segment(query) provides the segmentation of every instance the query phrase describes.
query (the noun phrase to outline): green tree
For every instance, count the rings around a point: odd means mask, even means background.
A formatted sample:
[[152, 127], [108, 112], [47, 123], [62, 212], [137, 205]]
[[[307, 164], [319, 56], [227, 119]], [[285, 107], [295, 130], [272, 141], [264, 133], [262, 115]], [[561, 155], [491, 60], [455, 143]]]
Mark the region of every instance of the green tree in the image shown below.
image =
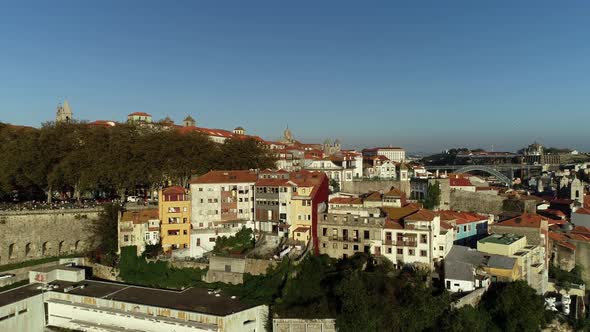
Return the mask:
[[539, 295], [524, 281], [517, 281], [509, 283], [494, 283], [482, 298], [481, 309], [486, 310], [491, 316], [493, 321], [501, 331], [506, 331], [510, 332], [523, 331], [528, 332], [539, 331], [546, 322], [544, 303], [543, 297]]
[[92, 224], [92, 241], [94, 248], [93, 257], [100, 262], [109, 265], [114, 265], [116, 258], [116, 253], [118, 249], [118, 225], [119, 215], [121, 212], [121, 206], [117, 204], [108, 204], [103, 207], [103, 211], [100, 214], [98, 219]]
[[338, 181], [334, 179], [330, 179], [329, 184], [332, 189], [332, 192], [335, 193], [340, 192], [340, 185]]
[[440, 183], [437, 181], [433, 182], [435, 183], [429, 183], [428, 185], [426, 197], [424, 201], [424, 208], [429, 209], [433, 209], [439, 206], [440, 204], [441, 191], [440, 187]]

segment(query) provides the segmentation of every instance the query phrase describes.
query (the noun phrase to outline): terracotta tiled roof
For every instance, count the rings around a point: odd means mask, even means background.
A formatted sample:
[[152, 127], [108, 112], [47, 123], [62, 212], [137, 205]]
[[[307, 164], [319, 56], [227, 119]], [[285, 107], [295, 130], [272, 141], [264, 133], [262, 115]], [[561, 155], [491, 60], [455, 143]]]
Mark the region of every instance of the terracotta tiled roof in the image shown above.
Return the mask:
[[257, 175], [255, 171], [243, 170], [232, 170], [228, 171], [211, 171], [207, 173], [192, 180], [191, 183], [197, 184], [218, 183], [254, 183], [257, 179]]
[[416, 212], [420, 209], [420, 207], [414, 204], [408, 204], [402, 207], [382, 207], [383, 212], [387, 215], [389, 219], [394, 220], [399, 220]]
[[441, 221], [440, 224], [441, 228], [447, 230], [452, 229], [453, 227], [452, 225], [444, 221]]
[[171, 187], [163, 188], [162, 193], [166, 195], [173, 194], [183, 194], [185, 193], [185, 189], [183, 187], [179, 186], [173, 186]]
[[365, 202], [366, 201], [382, 201], [382, 194], [378, 192], [373, 192], [369, 193], [363, 198]]
[[148, 209], [150, 210], [129, 211], [125, 211], [121, 217], [121, 222], [127, 222], [131, 221], [135, 224], [140, 224], [145, 223], [149, 220], [155, 219], [159, 219], [159, 213], [157, 209]]
[[441, 221], [452, 221], [454, 220], [457, 225], [464, 224], [488, 219], [486, 216], [475, 213], [465, 212], [459, 212], [451, 210], [442, 210], [438, 211]]
[[573, 213], [580, 214], [590, 215], [590, 209], [588, 208], [580, 208], [578, 209]]
[[436, 215], [433, 211], [425, 209], [421, 209], [416, 212], [404, 218], [405, 221], [433, 221]]
[[402, 191], [393, 187], [392, 186], [391, 190], [384, 194], [383, 196], [392, 197], [401, 197], [405, 194]]
[[522, 215], [509, 219], [500, 222], [495, 225], [502, 226], [522, 227], [526, 227], [541, 228], [541, 220], [548, 220], [537, 214], [527, 213], [522, 214]]
[[362, 205], [362, 200], [361, 198], [353, 197], [334, 197], [328, 202], [331, 204], [345, 204], [358, 205]]
[[289, 179], [273, 178], [265, 178], [261, 179], [258, 179], [255, 184], [257, 186], [288, 186], [290, 181]]
[[309, 232], [309, 227], [298, 227], [292, 232], [298, 232], [302, 233]]
[[389, 229], [404, 229], [403, 225], [398, 221], [391, 220], [387, 218], [384, 224], [384, 228]]
[[452, 177], [448, 179], [450, 180], [450, 186], [473, 186], [469, 179], [461, 177], [458, 178]]
[[135, 112], [128, 115], [129, 116], [150, 116], [151, 118], [151, 115], [147, 113], [143, 112]]

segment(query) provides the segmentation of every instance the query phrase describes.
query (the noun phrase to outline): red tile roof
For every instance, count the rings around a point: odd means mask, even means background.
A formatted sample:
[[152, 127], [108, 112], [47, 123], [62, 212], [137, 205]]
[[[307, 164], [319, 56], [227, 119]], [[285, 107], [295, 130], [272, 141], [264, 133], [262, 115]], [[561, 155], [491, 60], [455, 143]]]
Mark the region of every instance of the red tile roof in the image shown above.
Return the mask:
[[382, 211], [386, 214], [389, 219], [396, 221], [408, 216], [418, 211], [420, 208], [418, 205], [414, 204], [408, 204], [402, 207], [381, 207]]
[[432, 211], [427, 209], [421, 209], [416, 212], [404, 218], [405, 221], [433, 221], [436, 216], [435, 212]]
[[537, 214], [527, 213], [522, 214], [522, 215], [509, 219], [503, 221], [496, 224], [496, 225], [501, 226], [524, 227], [540, 228], [542, 220], [547, 220], [547, 219]]
[[378, 192], [373, 192], [369, 193], [364, 197], [363, 198], [364, 201], [382, 201], [382, 194]]
[[383, 196], [392, 197], [401, 197], [404, 195], [405, 195], [402, 191], [393, 187], [392, 186], [391, 190], [384, 194]]
[[129, 116], [150, 116], [151, 118], [151, 115], [147, 113], [143, 112], [135, 112], [128, 115]]
[[334, 197], [328, 202], [331, 204], [343, 204], [358, 205], [362, 205], [362, 200], [361, 198], [353, 197]]
[[309, 227], [298, 227], [292, 232], [300, 232], [302, 233], [309, 232]]
[[574, 213], [581, 214], [590, 215], [590, 209], [588, 208], [581, 208], [577, 209]]
[[121, 222], [127, 222], [131, 221], [134, 224], [140, 224], [145, 223], [149, 220], [155, 219], [159, 219], [159, 213], [157, 209], [144, 210], [136, 211], [125, 211], [121, 217]]
[[450, 180], [450, 186], [473, 186], [469, 179], [461, 177], [458, 178], [452, 177], [448, 180]]
[[179, 186], [173, 186], [162, 189], [162, 193], [165, 195], [174, 194], [185, 194], [185, 190], [183, 187]]
[[257, 175], [255, 171], [245, 170], [230, 170], [228, 171], [211, 171], [192, 180], [191, 183], [196, 184], [228, 183], [254, 183], [257, 179]]

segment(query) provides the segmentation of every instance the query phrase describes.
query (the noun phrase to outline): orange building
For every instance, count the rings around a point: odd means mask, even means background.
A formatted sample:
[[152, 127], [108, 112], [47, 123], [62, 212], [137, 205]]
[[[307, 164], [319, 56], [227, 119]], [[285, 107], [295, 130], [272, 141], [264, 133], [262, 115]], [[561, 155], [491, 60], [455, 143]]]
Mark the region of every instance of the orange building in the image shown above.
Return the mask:
[[191, 201], [189, 196], [184, 188], [179, 186], [173, 186], [161, 190], [159, 196], [159, 214], [161, 221], [161, 241], [162, 247], [165, 252], [175, 249], [188, 248], [190, 243], [190, 235], [191, 225], [190, 221], [191, 207]]

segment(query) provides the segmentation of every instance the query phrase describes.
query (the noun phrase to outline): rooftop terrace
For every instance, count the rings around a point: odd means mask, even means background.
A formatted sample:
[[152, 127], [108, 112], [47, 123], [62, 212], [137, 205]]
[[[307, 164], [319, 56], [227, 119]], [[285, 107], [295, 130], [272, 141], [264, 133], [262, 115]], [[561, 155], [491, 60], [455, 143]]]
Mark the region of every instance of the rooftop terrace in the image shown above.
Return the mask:
[[493, 234], [483, 239], [479, 240], [479, 242], [484, 243], [491, 243], [503, 245], [509, 245], [523, 238], [525, 236], [520, 235], [510, 234]]

